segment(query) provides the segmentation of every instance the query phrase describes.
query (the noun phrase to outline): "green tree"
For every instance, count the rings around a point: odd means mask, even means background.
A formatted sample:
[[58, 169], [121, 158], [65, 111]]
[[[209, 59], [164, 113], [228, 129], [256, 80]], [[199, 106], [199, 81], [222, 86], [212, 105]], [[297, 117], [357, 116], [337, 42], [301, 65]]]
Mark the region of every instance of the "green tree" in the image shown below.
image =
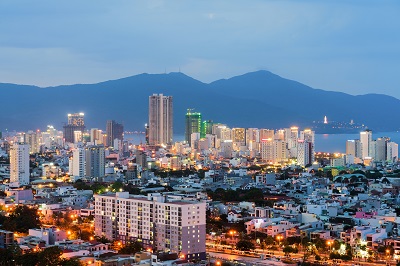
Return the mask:
[[111, 243], [112, 241], [108, 239], [104, 236], [100, 236], [102, 237], [95, 237], [97, 238], [95, 239], [101, 243], [106, 244], [107, 243]]
[[292, 246], [288, 245], [283, 248], [283, 252], [287, 255], [291, 253], [296, 253], [298, 252], [297, 248], [293, 248]]
[[238, 241], [236, 245], [236, 249], [243, 251], [247, 251], [255, 249], [255, 247], [254, 243], [251, 242], [246, 240], [241, 240], [239, 241]]
[[136, 241], [132, 241], [127, 243], [117, 252], [120, 254], [134, 254], [141, 251], [143, 248], [142, 244], [140, 242]]
[[18, 264], [23, 265], [37, 265], [39, 261], [39, 252], [29, 252], [31, 253], [26, 253], [21, 255], [17, 260]]
[[117, 181], [113, 183], [111, 187], [113, 191], [117, 191], [117, 192], [121, 190], [122, 188], [123, 190], [124, 185], [121, 181]]
[[71, 258], [69, 259], [62, 259], [60, 265], [61, 266], [83, 266], [83, 263], [77, 258]]
[[13, 212], [9, 215], [4, 222], [3, 227], [5, 229], [9, 231], [27, 233], [29, 229], [33, 228], [37, 228], [40, 227], [41, 223], [39, 219], [39, 217], [37, 213], [37, 208], [31, 208], [25, 205], [18, 205]]
[[61, 249], [59, 247], [55, 246], [51, 247], [49, 247], [40, 252], [38, 257], [39, 259], [37, 266], [60, 266], [63, 260], [61, 257], [62, 253], [63, 253]]
[[4, 249], [0, 249], [0, 265], [15, 265], [15, 263], [21, 255], [22, 254], [21, 250], [18, 245], [12, 245]]

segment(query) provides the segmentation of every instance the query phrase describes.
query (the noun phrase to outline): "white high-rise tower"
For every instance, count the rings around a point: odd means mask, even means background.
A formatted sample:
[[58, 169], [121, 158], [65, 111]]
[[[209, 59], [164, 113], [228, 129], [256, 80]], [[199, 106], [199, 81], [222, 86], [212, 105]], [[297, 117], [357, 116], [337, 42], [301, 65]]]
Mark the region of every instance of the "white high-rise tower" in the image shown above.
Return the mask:
[[17, 186], [21, 186], [30, 184], [29, 161], [29, 152], [30, 148], [28, 144], [18, 143], [14, 143], [10, 149], [10, 183], [14, 183]]
[[360, 132], [360, 137], [361, 149], [362, 159], [364, 159], [367, 157], [371, 157], [370, 147], [372, 139], [372, 131], [370, 130], [367, 130]]
[[162, 94], [154, 94], [151, 96], [149, 96], [149, 144], [152, 145], [168, 144], [172, 143], [173, 135], [173, 103], [172, 96], [165, 96]]

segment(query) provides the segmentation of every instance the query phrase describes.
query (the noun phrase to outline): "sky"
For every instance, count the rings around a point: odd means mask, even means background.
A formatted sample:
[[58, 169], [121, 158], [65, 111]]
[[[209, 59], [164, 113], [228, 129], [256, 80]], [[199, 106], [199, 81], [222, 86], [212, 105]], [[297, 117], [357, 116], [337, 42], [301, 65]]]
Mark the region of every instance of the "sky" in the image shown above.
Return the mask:
[[400, 1], [373, 0], [291, 0], [241, 0], [179, 0], [149, 0], [143, 1], [125, 0], [71, 0], [65, 1], [43, 0], [28, 1], [2, 0], [0, 4], [0, 82], [46, 86], [82, 83], [94, 83], [144, 73], [182, 72], [203, 82], [207, 82], [264, 69], [286, 78], [295, 80], [315, 88], [344, 92], [355, 95], [370, 93], [381, 93], [400, 98]]

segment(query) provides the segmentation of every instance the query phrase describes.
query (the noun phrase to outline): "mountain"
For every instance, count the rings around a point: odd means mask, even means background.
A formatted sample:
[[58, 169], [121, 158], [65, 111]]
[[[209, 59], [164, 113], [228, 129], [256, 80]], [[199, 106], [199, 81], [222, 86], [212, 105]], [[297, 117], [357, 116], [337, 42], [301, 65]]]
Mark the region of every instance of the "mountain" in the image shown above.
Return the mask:
[[314, 89], [298, 82], [286, 79], [267, 71], [258, 71], [226, 79], [222, 79], [208, 84], [201, 82], [181, 73], [157, 74], [144, 74], [92, 84], [67, 85], [43, 88], [32, 86], [0, 83], [0, 92], [2, 96], [0, 118], [0, 130], [15, 130], [44, 129], [49, 123], [60, 129], [67, 120], [67, 113], [84, 112], [87, 128], [97, 127], [105, 129], [106, 120], [113, 119], [123, 123], [126, 130], [142, 130], [148, 118], [148, 96], [154, 93], [160, 93], [173, 96], [174, 106], [174, 132], [184, 133], [184, 118], [187, 108], [192, 108], [203, 114], [203, 118], [227, 124], [232, 127], [248, 127], [271, 128], [287, 127], [293, 125], [310, 126], [314, 120], [321, 121], [326, 114], [330, 120], [349, 122], [352, 118], [355, 122], [364, 124], [375, 131], [389, 131], [399, 129], [399, 123], [393, 118], [400, 106], [400, 100], [386, 95], [372, 94], [355, 96], [343, 93]]

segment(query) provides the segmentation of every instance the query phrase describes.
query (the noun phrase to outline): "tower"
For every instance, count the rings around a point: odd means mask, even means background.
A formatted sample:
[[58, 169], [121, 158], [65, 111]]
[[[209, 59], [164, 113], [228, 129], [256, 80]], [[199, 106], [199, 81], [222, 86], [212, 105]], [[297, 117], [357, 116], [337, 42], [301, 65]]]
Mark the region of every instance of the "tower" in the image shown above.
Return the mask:
[[173, 137], [173, 101], [172, 96], [165, 96], [162, 94], [154, 94], [151, 96], [149, 96], [149, 145], [171, 144]]
[[86, 161], [85, 170], [85, 176], [89, 177], [90, 178], [99, 178], [104, 177], [105, 173], [105, 152], [104, 147], [103, 145], [100, 145], [96, 146], [90, 146], [86, 148], [85, 153], [85, 163]]
[[200, 136], [201, 138], [205, 138], [207, 134], [212, 134], [212, 130], [213, 122], [212, 120], [205, 120], [207, 121], [203, 121], [201, 127]]
[[364, 159], [371, 156], [370, 151], [370, 146], [372, 139], [372, 131], [370, 130], [367, 130], [360, 132], [360, 137], [361, 149], [362, 159]]
[[106, 124], [107, 143], [105, 144], [108, 146], [113, 146], [115, 138], [121, 141], [123, 141], [123, 133], [124, 129], [122, 124], [115, 122], [117, 121], [112, 120], [108, 120]]
[[28, 132], [24, 134], [24, 143], [29, 144], [30, 150], [28, 151], [32, 154], [37, 153], [39, 153], [40, 149], [40, 141], [39, 132], [29, 131]]
[[194, 109], [188, 109], [185, 118], [185, 141], [189, 143], [190, 145], [191, 141], [191, 134], [194, 133], [200, 133], [201, 131], [201, 117], [202, 119], [201, 113], [195, 112], [190, 112]]
[[29, 164], [29, 152], [30, 148], [28, 144], [18, 143], [14, 143], [10, 149], [10, 183], [14, 183], [18, 186], [28, 185], [30, 181]]
[[68, 124], [63, 126], [64, 130], [64, 137], [66, 142], [74, 143], [75, 142], [82, 141], [80, 140], [75, 139], [75, 135], [80, 135], [73, 132], [78, 131], [79, 131], [83, 133], [85, 129], [84, 117], [84, 113], [76, 113], [72, 114], [68, 114]]

